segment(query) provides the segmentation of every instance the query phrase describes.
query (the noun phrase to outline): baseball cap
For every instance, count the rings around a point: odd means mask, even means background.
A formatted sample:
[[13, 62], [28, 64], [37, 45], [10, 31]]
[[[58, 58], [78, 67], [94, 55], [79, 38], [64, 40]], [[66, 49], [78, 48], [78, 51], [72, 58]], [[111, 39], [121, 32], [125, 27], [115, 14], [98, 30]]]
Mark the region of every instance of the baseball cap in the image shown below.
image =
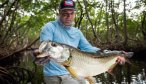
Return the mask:
[[69, 9], [77, 10], [76, 9], [75, 2], [72, 0], [62, 0], [59, 7], [60, 10]]

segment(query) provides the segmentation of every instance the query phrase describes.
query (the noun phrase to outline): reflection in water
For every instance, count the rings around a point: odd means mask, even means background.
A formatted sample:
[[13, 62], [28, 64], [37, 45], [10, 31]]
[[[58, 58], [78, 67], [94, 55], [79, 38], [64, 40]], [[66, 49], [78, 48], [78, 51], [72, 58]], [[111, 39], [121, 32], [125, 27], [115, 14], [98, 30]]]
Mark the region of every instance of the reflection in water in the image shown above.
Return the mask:
[[117, 66], [117, 67], [113, 72], [114, 75], [111, 75], [107, 73], [99, 74], [101, 75], [96, 76], [97, 83], [95, 84], [146, 84], [146, 73], [145, 75], [146, 70], [146, 66], [144, 62], [145, 61], [141, 61], [131, 60], [132, 65], [130, 64], [126, 64], [123, 66]]

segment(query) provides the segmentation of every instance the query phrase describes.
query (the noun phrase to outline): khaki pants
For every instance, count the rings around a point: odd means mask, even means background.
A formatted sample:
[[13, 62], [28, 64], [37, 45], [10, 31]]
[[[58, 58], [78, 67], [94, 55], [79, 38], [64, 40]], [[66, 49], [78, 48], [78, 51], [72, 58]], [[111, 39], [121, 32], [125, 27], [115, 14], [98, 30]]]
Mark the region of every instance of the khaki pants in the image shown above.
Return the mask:
[[82, 78], [78, 79], [71, 77], [73, 76], [68, 75], [65, 75], [61, 76], [45, 76], [44, 79], [45, 83], [48, 84], [86, 84], [85, 80]]

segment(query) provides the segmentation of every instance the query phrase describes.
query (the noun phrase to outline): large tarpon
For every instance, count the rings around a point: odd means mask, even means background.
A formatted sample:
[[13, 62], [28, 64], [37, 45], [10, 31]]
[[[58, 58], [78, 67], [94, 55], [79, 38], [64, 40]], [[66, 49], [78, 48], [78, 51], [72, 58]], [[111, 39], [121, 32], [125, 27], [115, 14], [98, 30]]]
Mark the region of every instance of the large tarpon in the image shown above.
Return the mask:
[[37, 56], [39, 58], [43, 58], [47, 56], [48, 56], [57, 61], [57, 62], [66, 66], [68, 66], [68, 69], [70, 73], [77, 77], [85, 77], [94, 76], [98, 75], [107, 71], [117, 64], [116, 61], [118, 56], [122, 56], [127, 57], [127, 56], [131, 57], [133, 54], [133, 52], [126, 52], [126, 53], [122, 51], [112, 51], [106, 50], [103, 52], [99, 52], [98, 54], [85, 52], [78, 49], [65, 44], [62, 44], [54, 42], [48, 41], [46, 41], [42, 42], [39, 48], [39, 52], [42, 53]]

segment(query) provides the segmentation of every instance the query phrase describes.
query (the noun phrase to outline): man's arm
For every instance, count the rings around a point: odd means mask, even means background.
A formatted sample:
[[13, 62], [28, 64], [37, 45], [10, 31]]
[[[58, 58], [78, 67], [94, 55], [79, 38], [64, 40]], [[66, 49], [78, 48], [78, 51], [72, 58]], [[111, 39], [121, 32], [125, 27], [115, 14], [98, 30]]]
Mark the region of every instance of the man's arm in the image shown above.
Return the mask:
[[[79, 46], [80, 50], [88, 52], [91, 52], [96, 53], [102, 49], [94, 47], [87, 41], [87, 40], [81, 32], [81, 38], [79, 44]], [[124, 57], [120, 56], [118, 56], [117, 63], [122, 64], [120, 65], [125, 64], [126, 61]]]
[[82, 32], [80, 30], [80, 37], [79, 46], [78, 44], [79, 49], [83, 51], [97, 53], [100, 49], [101, 48], [94, 47], [90, 44], [84, 36]]

